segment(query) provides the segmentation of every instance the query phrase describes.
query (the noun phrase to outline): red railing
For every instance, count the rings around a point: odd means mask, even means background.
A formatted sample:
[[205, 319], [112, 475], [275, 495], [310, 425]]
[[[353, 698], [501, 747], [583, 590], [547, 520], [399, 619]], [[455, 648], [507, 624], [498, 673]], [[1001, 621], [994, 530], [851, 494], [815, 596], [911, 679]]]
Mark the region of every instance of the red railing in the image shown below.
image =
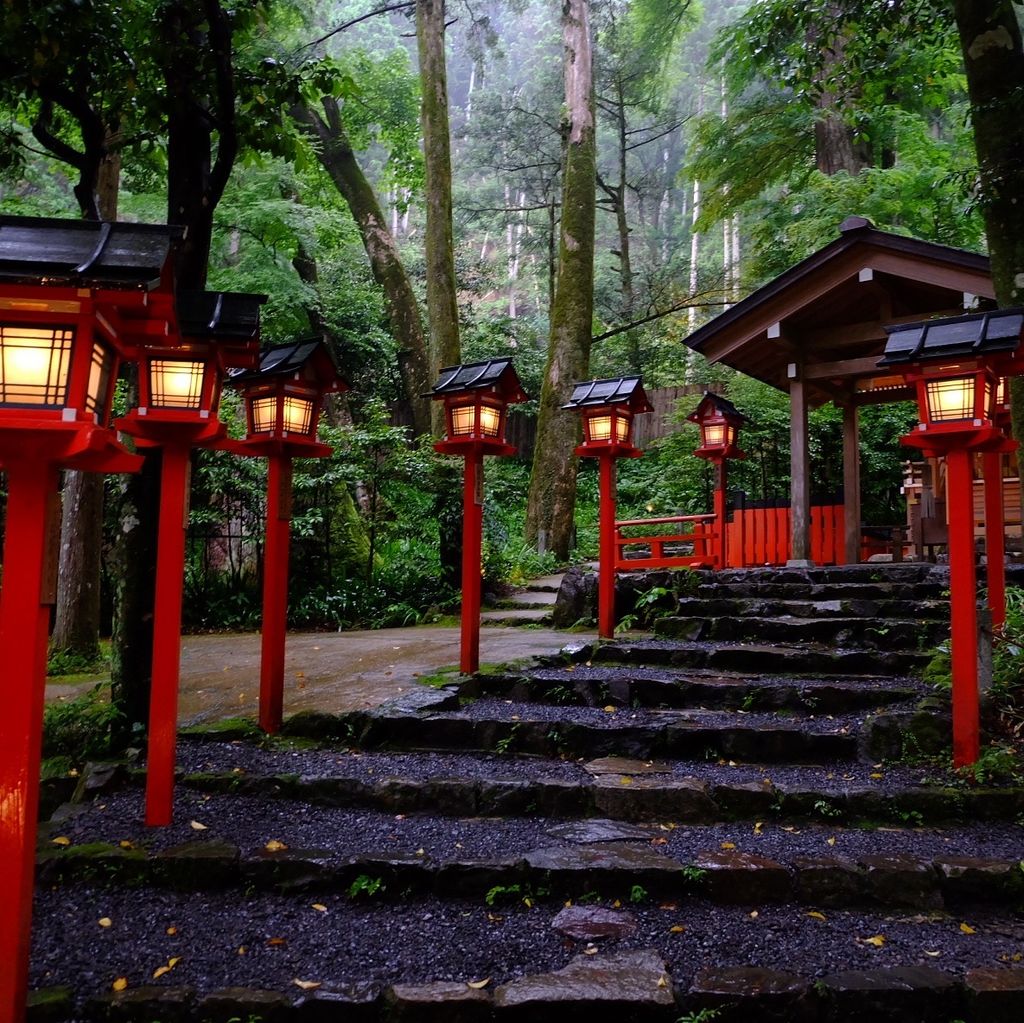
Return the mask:
[[[718, 533], [716, 517], [710, 514], [674, 516], [635, 520], [616, 521], [616, 568], [620, 570], [678, 567], [715, 567]], [[673, 525], [691, 528], [673, 533], [644, 534], [630, 536], [624, 535], [623, 530], [632, 527], [645, 527]]]
[[[718, 567], [718, 524], [714, 515], [706, 514], [617, 521], [616, 526], [616, 570], [682, 567]], [[782, 507], [736, 508], [726, 520], [726, 567], [745, 567], [784, 565], [791, 557], [790, 508]], [[840, 564], [844, 562], [844, 510], [842, 505], [812, 506], [810, 528], [810, 557], [817, 565]], [[672, 524], [691, 527], [686, 532], [624, 535], [623, 530], [628, 528], [643, 529]]]

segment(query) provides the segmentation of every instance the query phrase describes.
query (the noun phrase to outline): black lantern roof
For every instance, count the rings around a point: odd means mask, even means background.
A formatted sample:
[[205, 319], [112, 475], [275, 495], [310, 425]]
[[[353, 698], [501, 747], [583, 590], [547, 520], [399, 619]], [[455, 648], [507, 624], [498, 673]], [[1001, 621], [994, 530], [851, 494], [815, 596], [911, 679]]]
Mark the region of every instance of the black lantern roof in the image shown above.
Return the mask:
[[883, 327], [888, 335], [885, 352], [878, 366], [892, 366], [936, 359], [962, 359], [1015, 351], [1020, 345], [1024, 328], [1024, 308], [1012, 308]]
[[231, 341], [248, 342], [258, 337], [260, 324], [260, 307], [268, 300], [266, 295], [245, 293], [192, 291], [179, 293], [176, 301], [178, 321], [181, 333], [184, 337], [201, 337], [216, 341]]
[[685, 418], [690, 422], [699, 423], [708, 417], [709, 413], [714, 414], [735, 422], [752, 422], [749, 418], [740, 412], [732, 402], [722, 396], [706, 390], [696, 409]]
[[561, 409], [568, 410], [577, 410], [593, 406], [626, 405], [636, 413], [650, 412], [654, 410], [643, 388], [640, 375], [616, 378], [600, 379], [575, 384], [570, 399]]
[[502, 392], [504, 399], [511, 403], [526, 400], [527, 396], [523, 390], [517, 374], [509, 357], [468, 364], [464, 364], [441, 369], [438, 380], [431, 389], [430, 397], [437, 398], [469, 391], [492, 389]]
[[326, 387], [332, 387], [340, 383], [343, 389], [347, 389], [331, 349], [321, 337], [300, 340], [287, 344], [264, 349], [261, 353], [258, 369], [250, 371], [238, 371], [232, 374], [231, 383], [238, 384], [279, 376], [293, 376], [308, 368], [316, 379]]
[[102, 222], [0, 215], [0, 281], [34, 284], [84, 284], [88, 282], [114, 287], [134, 286], [155, 287], [160, 284], [173, 247], [182, 238], [183, 228], [173, 226]]

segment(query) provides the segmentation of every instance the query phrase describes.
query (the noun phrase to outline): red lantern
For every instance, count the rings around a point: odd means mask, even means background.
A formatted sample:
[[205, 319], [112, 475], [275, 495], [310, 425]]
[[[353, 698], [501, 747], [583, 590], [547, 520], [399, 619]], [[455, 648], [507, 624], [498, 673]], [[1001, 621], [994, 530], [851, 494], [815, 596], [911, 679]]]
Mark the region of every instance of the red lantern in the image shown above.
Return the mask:
[[694, 453], [699, 457], [714, 461], [729, 459], [742, 459], [746, 457], [738, 447], [738, 435], [740, 427], [749, 420], [728, 400], [711, 392], [706, 392], [694, 412], [687, 416], [687, 420], [698, 425], [701, 433], [701, 443]]

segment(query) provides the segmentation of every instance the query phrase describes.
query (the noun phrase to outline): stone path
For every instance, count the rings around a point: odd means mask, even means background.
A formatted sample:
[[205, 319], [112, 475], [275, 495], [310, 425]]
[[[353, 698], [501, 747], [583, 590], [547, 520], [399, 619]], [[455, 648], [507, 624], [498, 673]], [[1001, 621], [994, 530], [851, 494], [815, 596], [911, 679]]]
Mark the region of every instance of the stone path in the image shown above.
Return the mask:
[[943, 573], [922, 565], [867, 569], [722, 573], [679, 602], [653, 638], [588, 645], [435, 689], [407, 684], [379, 706], [293, 712], [281, 738], [262, 742], [248, 726], [193, 730], [181, 740], [181, 778], [172, 828], [150, 833], [141, 825], [142, 771], [130, 765], [86, 772], [75, 803], [61, 808], [42, 835], [33, 986], [63, 986], [39, 1020], [195, 1020], [545, 1021], [577, 1019], [761, 1021], [994, 1023], [1024, 1018], [1024, 870], [1024, 789], [964, 783], [923, 758], [948, 744], [948, 707], [913, 676], [946, 628]]

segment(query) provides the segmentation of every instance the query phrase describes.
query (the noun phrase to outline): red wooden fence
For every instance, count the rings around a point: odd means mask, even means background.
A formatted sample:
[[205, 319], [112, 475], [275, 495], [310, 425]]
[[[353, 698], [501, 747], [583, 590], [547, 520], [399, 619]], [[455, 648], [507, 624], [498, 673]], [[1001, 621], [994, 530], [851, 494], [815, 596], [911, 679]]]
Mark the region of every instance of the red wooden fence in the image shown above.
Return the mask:
[[[718, 524], [714, 515], [691, 515], [638, 520], [623, 520], [616, 523], [617, 570], [683, 567], [718, 567]], [[726, 568], [784, 565], [791, 557], [790, 507], [735, 508], [726, 521]], [[820, 565], [844, 563], [844, 510], [842, 505], [812, 506], [810, 536], [811, 560]], [[672, 525], [677, 528], [672, 533], [664, 527]]]

